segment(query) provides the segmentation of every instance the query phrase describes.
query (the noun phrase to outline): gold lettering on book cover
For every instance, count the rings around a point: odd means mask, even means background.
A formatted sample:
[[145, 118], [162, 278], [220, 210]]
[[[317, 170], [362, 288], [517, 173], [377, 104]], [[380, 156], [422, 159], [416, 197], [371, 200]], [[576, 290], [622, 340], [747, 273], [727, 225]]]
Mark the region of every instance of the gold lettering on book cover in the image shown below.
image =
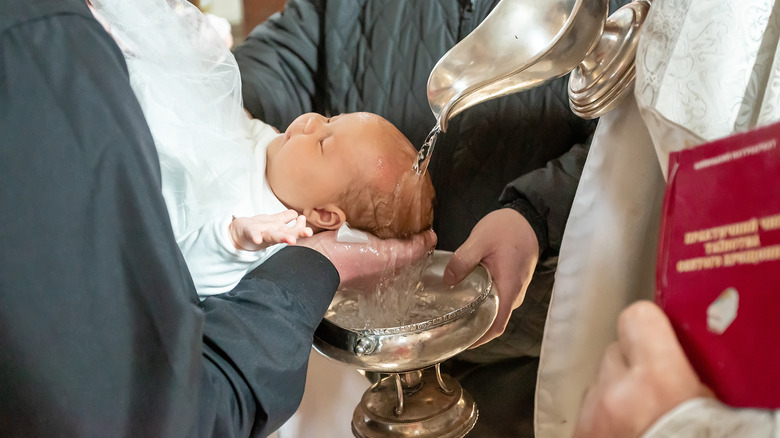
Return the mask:
[[758, 219], [752, 218], [747, 221], [715, 227], [703, 230], [694, 231], [685, 233], [684, 241], [686, 245], [695, 243], [723, 239], [727, 237], [735, 237], [754, 233], [758, 232]]
[[780, 260], [780, 244], [761, 248], [760, 232], [769, 232], [780, 229], [780, 214], [776, 214], [759, 218], [754, 218], [744, 221], [685, 233], [683, 238], [686, 245], [701, 243], [703, 250], [703, 256], [689, 258], [677, 261], [675, 266], [677, 272], [692, 272], [741, 265], [749, 265]]

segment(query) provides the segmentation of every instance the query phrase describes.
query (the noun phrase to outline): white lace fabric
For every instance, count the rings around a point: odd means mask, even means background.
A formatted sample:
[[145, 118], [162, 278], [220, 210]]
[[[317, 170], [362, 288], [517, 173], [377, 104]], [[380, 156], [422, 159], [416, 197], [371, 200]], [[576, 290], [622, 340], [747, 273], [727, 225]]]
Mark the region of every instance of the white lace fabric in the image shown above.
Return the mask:
[[[780, 5], [773, 0], [665, 0], [654, 1], [642, 30], [637, 50], [637, 72], [635, 94], [644, 118], [650, 120], [648, 124], [654, 143], [663, 146], [658, 149], [659, 159], [665, 174], [669, 153], [780, 120], [780, 58], [778, 54], [780, 34]], [[680, 137], [681, 129], [689, 132]]]
[[94, 10], [122, 49], [129, 69], [131, 84], [143, 110], [154, 139], [161, 165], [163, 191], [176, 236], [196, 228], [217, 215], [229, 212], [246, 196], [255, 163], [249, 121], [243, 110], [240, 75], [234, 58], [224, 41], [198, 9], [185, 0], [91, 0]]
[[662, 417], [643, 434], [640, 438], [684, 438], [688, 437], [717, 438], [745, 437], [756, 438], [780, 438], [780, 413], [776, 411], [751, 409], [732, 409], [712, 398], [696, 398], [683, 403]]

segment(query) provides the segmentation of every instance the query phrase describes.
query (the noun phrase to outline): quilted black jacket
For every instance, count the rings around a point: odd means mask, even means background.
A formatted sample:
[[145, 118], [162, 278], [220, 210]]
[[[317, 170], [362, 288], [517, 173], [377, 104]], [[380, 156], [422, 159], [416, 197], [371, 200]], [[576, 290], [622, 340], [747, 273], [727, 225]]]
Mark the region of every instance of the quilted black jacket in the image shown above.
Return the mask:
[[[431, 68], [444, 53], [477, 26], [498, 0], [289, 0], [283, 13], [277, 14], [253, 30], [244, 43], [234, 50], [241, 71], [245, 106], [255, 116], [283, 130], [298, 115], [311, 111], [328, 114], [362, 111], [376, 112], [391, 121], [419, 148], [436, 121], [427, 103], [426, 84]], [[490, 211], [505, 206], [516, 208], [528, 219], [538, 235], [542, 257], [522, 308], [516, 310], [502, 340], [490, 343], [495, 353], [482, 353], [482, 360], [538, 353], [561, 238], [587, 152], [587, 143], [596, 123], [580, 119], [568, 109], [566, 76], [531, 90], [480, 104], [455, 117], [434, 150], [430, 168], [437, 196], [434, 223], [441, 249], [454, 250], [467, 238], [474, 225]]]

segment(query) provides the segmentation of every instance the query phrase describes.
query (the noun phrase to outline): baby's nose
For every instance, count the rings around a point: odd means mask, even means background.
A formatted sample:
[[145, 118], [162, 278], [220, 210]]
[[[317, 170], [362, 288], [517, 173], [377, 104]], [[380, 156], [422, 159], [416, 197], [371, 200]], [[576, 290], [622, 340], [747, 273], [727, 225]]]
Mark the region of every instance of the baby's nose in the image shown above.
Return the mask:
[[304, 127], [303, 132], [304, 134], [308, 135], [316, 133], [318, 129], [320, 129], [323, 125], [321, 118], [316, 115], [312, 115], [307, 121]]

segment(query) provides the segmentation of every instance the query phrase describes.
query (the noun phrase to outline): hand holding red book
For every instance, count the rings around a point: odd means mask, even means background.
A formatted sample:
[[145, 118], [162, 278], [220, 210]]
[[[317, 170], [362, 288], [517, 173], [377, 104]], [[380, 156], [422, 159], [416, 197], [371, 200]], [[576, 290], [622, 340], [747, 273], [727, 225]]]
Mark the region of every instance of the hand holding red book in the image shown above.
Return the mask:
[[701, 379], [726, 404], [741, 407], [780, 408], [780, 263], [780, 123], [778, 123], [671, 154], [659, 246], [656, 301], [669, 317], [684, 349]]

